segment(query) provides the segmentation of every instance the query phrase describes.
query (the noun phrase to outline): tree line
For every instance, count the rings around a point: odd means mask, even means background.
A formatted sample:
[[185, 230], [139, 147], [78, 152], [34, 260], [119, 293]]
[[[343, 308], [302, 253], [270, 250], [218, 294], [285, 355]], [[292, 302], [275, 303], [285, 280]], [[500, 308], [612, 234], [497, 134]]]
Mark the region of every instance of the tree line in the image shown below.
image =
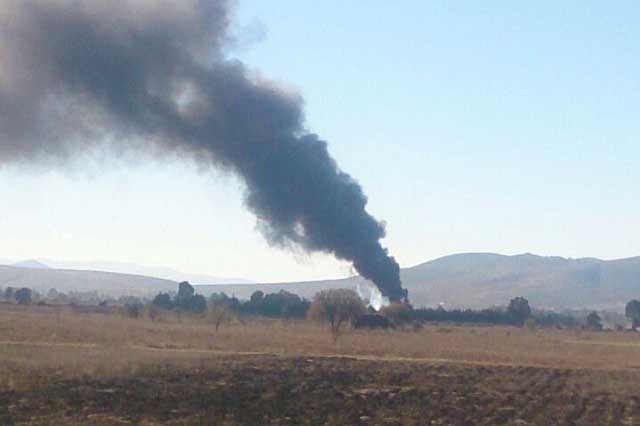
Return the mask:
[[[332, 330], [338, 330], [343, 323], [355, 323], [358, 317], [376, 312], [365, 306], [355, 291], [343, 289], [327, 290], [317, 293], [312, 302], [284, 290], [266, 295], [261, 291], [254, 292], [248, 300], [241, 300], [234, 296], [229, 296], [224, 293], [213, 293], [205, 303], [203, 296], [193, 295], [193, 288], [187, 283], [181, 283], [179, 288], [184, 289], [184, 296], [180, 289], [174, 299], [167, 293], [160, 293], [152, 302], [160, 308], [196, 312], [203, 312], [209, 307], [219, 312], [219, 316], [230, 315], [244, 316], [251, 315], [275, 318], [311, 318], [326, 320]], [[594, 330], [603, 330], [602, 318], [594, 311], [585, 317], [579, 318], [574, 314], [562, 313], [532, 309], [527, 299], [523, 297], [512, 298], [506, 308], [476, 309], [459, 309], [447, 310], [441, 306], [437, 308], [415, 308], [397, 305], [393, 305], [383, 308], [379, 313], [388, 320], [387, 325], [392, 326], [411, 323], [444, 322], [462, 324], [484, 324], [495, 325], [555, 327], [571, 328], [582, 327]], [[625, 312], [635, 330], [640, 325], [640, 301], [634, 300], [628, 303]], [[194, 301], [199, 297], [198, 303]]]
[[572, 315], [559, 313], [550, 311], [534, 311], [529, 304], [528, 299], [521, 297], [517, 297], [512, 299], [506, 308], [497, 308], [476, 310], [470, 309], [460, 309], [446, 310], [441, 306], [437, 308], [424, 308], [414, 309], [414, 316], [417, 320], [427, 322], [447, 322], [465, 324], [483, 324], [504, 325], [523, 326], [527, 320], [533, 320], [537, 326], [547, 326], [576, 327], [581, 325], [579, 319]]
[[[349, 290], [327, 290], [319, 292], [311, 302], [293, 293], [283, 290], [276, 293], [266, 294], [261, 291], [254, 292], [248, 300], [241, 300], [234, 296], [229, 296], [224, 293], [214, 293], [207, 299], [202, 295], [196, 294], [194, 287], [186, 281], [178, 284], [177, 293], [160, 293], [148, 304], [153, 308], [198, 314], [202, 314], [209, 310], [215, 313], [217, 327], [228, 315], [243, 316], [261, 316], [273, 318], [328, 318], [337, 317], [328, 320], [332, 328], [339, 327], [345, 322], [355, 323], [357, 317], [367, 313], [367, 308], [355, 300], [361, 300], [355, 291]], [[485, 324], [523, 326], [528, 322], [537, 326], [582, 327], [597, 330], [603, 329], [602, 319], [596, 311], [579, 320], [575, 315], [546, 311], [536, 311], [531, 308], [527, 299], [522, 297], [516, 297], [511, 300], [506, 308], [496, 308], [476, 310], [470, 309], [459, 309], [447, 310], [443, 307], [407, 309], [397, 306], [386, 307], [379, 313], [390, 320], [389, 324], [406, 323], [446, 322], [464, 324]], [[72, 292], [66, 294], [51, 288], [44, 297], [26, 287], [0, 289], [0, 300], [26, 305], [34, 303], [42, 304], [48, 302], [60, 304], [88, 303], [102, 306], [110, 303], [124, 306], [126, 312], [133, 317], [140, 316], [144, 310], [146, 303], [138, 298], [123, 295], [120, 299], [102, 298], [95, 292]], [[625, 314], [634, 330], [640, 327], [640, 300], [632, 300], [625, 305]], [[349, 313], [338, 313], [347, 310]]]
[[167, 293], [159, 293], [151, 303], [157, 307], [169, 310], [186, 311], [197, 313], [202, 313], [207, 309], [207, 305], [213, 308], [226, 308], [240, 315], [253, 315], [277, 318], [305, 318], [311, 302], [295, 294], [282, 290], [277, 293], [265, 294], [261, 291], [257, 291], [252, 294], [249, 300], [241, 300], [233, 296], [229, 296], [224, 293], [213, 293], [209, 298], [208, 303], [204, 296], [195, 294], [194, 288], [187, 281], [179, 284], [178, 293], [173, 297]]

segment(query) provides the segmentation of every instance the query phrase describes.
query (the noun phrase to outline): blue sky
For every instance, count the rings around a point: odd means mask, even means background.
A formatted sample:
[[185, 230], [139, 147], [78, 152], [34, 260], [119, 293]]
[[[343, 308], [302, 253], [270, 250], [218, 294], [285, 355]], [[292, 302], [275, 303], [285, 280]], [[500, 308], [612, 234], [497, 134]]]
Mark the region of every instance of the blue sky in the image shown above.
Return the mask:
[[[479, 251], [612, 258], [640, 255], [637, 244], [640, 234], [638, 183], [640, 87], [640, 5], [635, 2], [497, 2], [279, 1], [239, 1], [234, 29], [238, 42], [228, 55], [241, 59], [251, 70], [300, 92], [306, 100], [307, 128], [327, 140], [340, 165], [361, 182], [370, 198], [369, 211], [389, 224], [386, 244], [404, 267], [454, 252]], [[0, 171], [0, 196], [7, 208], [0, 219], [0, 258], [49, 257], [64, 259], [127, 261], [219, 275], [239, 276], [257, 280], [293, 280], [348, 275], [349, 267], [326, 256], [292, 253], [270, 248], [255, 230], [253, 217], [243, 209], [241, 184], [219, 173], [201, 173], [192, 165], [174, 161], [168, 163], [98, 154], [60, 170], [9, 168]]]

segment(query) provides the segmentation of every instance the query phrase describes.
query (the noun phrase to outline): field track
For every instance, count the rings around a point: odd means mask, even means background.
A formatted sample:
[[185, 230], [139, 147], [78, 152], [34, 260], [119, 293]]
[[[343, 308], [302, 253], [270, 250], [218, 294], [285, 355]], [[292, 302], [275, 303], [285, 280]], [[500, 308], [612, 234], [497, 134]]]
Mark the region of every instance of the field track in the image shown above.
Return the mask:
[[[428, 357], [410, 357], [365, 355], [318, 353], [305, 353], [304, 356], [312, 358], [341, 359], [347, 359], [363, 361], [444, 364], [456, 364], [474, 366], [517, 367], [542, 368], [552, 368], [546, 365], [523, 362], [500, 362]], [[132, 345], [125, 349], [136, 351], [143, 351], [167, 353], [197, 354], [219, 356], [260, 356], [291, 357], [293, 356], [271, 352], [249, 351], [234, 351], [207, 349], [179, 348]], [[56, 348], [101, 349], [100, 345], [96, 344], [76, 342], [42, 342], [20, 341], [0, 341], [0, 346], [10, 346]], [[616, 342], [567, 341], [567, 343], [594, 345], [605, 345], [625, 347], [638, 347], [638, 344], [627, 344]], [[591, 368], [591, 370], [625, 370], [622, 368]], [[562, 367], [566, 370], [583, 370], [579, 367]], [[637, 368], [630, 368], [631, 371]]]

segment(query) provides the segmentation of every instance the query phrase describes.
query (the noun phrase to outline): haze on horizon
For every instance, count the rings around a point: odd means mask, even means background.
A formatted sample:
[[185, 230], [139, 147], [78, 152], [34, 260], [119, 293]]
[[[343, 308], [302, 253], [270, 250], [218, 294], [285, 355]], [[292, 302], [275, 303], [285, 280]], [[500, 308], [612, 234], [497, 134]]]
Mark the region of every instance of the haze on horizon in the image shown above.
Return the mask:
[[[238, 41], [230, 56], [242, 59], [248, 66], [301, 92], [306, 101], [307, 127], [323, 136], [341, 167], [358, 179], [369, 197], [368, 210], [387, 222], [387, 246], [402, 266], [409, 266], [444, 255], [460, 252], [532, 253], [570, 257], [622, 258], [640, 255], [636, 242], [640, 234], [637, 160], [640, 156], [638, 111], [640, 107], [640, 31], [637, 27], [640, 9], [633, 1], [611, 5], [587, 2], [516, 4], [457, 4], [409, 1], [400, 8], [387, 2], [372, 2], [368, 9], [335, 1], [318, 3], [286, 1], [276, 11], [267, 1], [239, 2], [235, 27]], [[258, 281], [289, 281], [346, 276], [351, 268], [329, 257], [272, 249], [255, 230], [255, 218], [243, 207], [241, 186], [235, 179], [219, 172], [200, 173], [192, 164], [176, 158], [172, 164], [99, 151], [61, 171], [40, 167], [8, 166], [0, 170], [0, 198], [5, 208], [0, 216], [0, 259], [42, 258], [123, 261], [220, 276], [235, 276]]]

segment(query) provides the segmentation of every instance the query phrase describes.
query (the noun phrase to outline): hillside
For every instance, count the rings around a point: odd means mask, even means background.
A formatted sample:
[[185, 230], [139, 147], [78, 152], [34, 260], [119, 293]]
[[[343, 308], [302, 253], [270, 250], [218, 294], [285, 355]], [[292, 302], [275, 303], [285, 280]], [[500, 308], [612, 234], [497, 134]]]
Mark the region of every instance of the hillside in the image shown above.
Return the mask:
[[145, 276], [105, 272], [56, 269], [43, 269], [8, 266], [0, 266], [0, 287], [28, 287], [40, 292], [46, 292], [51, 288], [55, 288], [60, 291], [66, 292], [71, 291], [96, 291], [101, 294], [117, 297], [122, 295], [143, 296], [153, 296], [160, 291], [175, 291], [177, 284], [172, 281]]
[[8, 259], [0, 258], [0, 265], [14, 266], [18, 267], [40, 269], [60, 269], [84, 271], [99, 271], [130, 275], [138, 275], [158, 278], [175, 282], [186, 281], [196, 285], [201, 284], [217, 284], [221, 283], [228, 284], [249, 284], [253, 282], [242, 278], [228, 277], [223, 277], [179, 271], [171, 268], [149, 266], [126, 262], [89, 261], [73, 261], [43, 258], [24, 260], [16, 262]]
[[[401, 274], [404, 286], [409, 290], [411, 302], [416, 306], [436, 306], [442, 302], [448, 308], [460, 307], [481, 308], [504, 305], [513, 297], [525, 296], [534, 307], [560, 309], [567, 308], [622, 309], [625, 303], [633, 298], [640, 298], [640, 257], [607, 261], [592, 258], [572, 259], [557, 257], [545, 257], [528, 254], [509, 256], [487, 253], [473, 253], [447, 256], [412, 267], [402, 269]], [[52, 287], [62, 291], [95, 291], [116, 297], [123, 295], [153, 296], [161, 291], [175, 291], [176, 281], [132, 274], [62, 269], [46, 269], [9, 266], [0, 266], [0, 287], [15, 287], [26, 286], [42, 292]], [[344, 279], [293, 283], [231, 284], [197, 285], [198, 291], [207, 296], [214, 292], [222, 292], [245, 299], [258, 289], [268, 294], [284, 289], [310, 299], [320, 290], [330, 288], [350, 288], [359, 291], [364, 297], [371, 298], [370, 284], [358, 276]]]
[[30, 260], [26, 260], [11, 264], [10, 266], [18, 267], [23, 268], [44, 269], [50, 269], [50, 268], [47, 264], [32, 259]]
[[605, 261], [591, 258], [577, 259], [567, 259], [559, 257], [545, 257], [528, 254], [509, 256], [490, 254], [462, 254], [442, 258], [403, 270], [403, 280], [409, 288], [413, 298], [423, 304], [433, 305], [443, 301], [448, 305], [478, 307], [503, 304], [511, 298], [519, 295], [527, 297], [534, 306], [555, 308], [602, 307], [619, 307], [632, 298], [640, 298], [640, 258]]
[[[417, 306], [436, 306], [443, 302], [447, 308], [462, 307], [481, 308], [507, 304], [510, 299], [517, 296], [525, 296], [535, 307], [560, 309], [567, 308], [621, 309], [628, 300], [640, 297], [640, 257], [636, 258], [606, 261], [591, 258], [579, 259], [569, 259], [558, 257], [546, 257], [529, 254], [510, 256], [487, 253], [473, 253], [447, 256], [412, 267], [401, 269], [403, 284], [409, 291], [411, 302]], [[201, 292], [224, 291], [242, 298], [248, 297], [255, 290], [270, 292], [286, 289], [309, 298], [322, 288], [366, 288], [367, 283], [359, 277], [340, 280], [270, 284], [212, 286], [199, 287]]]

